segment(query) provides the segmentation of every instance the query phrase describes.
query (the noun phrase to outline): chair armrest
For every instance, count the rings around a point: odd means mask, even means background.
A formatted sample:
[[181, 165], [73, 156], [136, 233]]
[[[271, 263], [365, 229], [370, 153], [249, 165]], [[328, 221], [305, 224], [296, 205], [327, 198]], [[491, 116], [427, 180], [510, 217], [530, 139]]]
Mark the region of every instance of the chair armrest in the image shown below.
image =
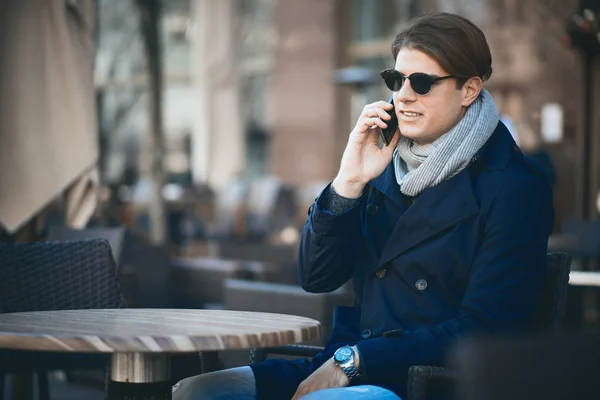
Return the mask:
[[306, 345], [288, 345], [286, 346], [280, 346], [256, 349], [251, 349], [250, 354], [250, 363], [252, 364], [261, 362], [265, 360], [268, 354], [274, 354], [303, 357], [313, 357], [321, 351], [323, 350], [323, 347]]
[[440, 384], [448, 384], [456, 381], [457, 377], [456, 372], [441, 367], [431, 366], [411, 366], [408, 371], [407, 394], [407, 400], [425, 400], [427, 391], [428, 385], [433, 383]]

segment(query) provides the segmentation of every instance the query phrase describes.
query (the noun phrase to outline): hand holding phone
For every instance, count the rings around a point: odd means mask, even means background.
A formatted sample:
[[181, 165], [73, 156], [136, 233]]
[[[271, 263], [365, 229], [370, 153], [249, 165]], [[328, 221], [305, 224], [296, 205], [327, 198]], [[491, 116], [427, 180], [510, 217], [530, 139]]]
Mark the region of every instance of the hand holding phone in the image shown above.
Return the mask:
[[[387, 128], [381, 128], [381, 137], [383, 142], [385, 146], [388, 146], [392, 139], [398, 127], [398, 121], [397, 116], [395, 112], [395, 108], [390, 109], [392, 110], [386, 111], [391, 117], [391, 119], [384, 122], [387, 124]], [[388, 103], [394, 105], [393, 96], [390, 96]]]
[[[343, 155], [338, 173], [333, 182], [333, 188], [340, 195], [350, 198], [357, 198], [362, 192], [366, 184], [373, 179], [381, 175], [392, 159], [395, 146], [400, 137], [396, 133], [398, 124], [391, 97], [389, 102], [379, 101], [366, 105], [358, 119], [356, 124], [349, 136], [347, 145]], [[381, 146], [378, 139], [379, 134], [386, 145]]]

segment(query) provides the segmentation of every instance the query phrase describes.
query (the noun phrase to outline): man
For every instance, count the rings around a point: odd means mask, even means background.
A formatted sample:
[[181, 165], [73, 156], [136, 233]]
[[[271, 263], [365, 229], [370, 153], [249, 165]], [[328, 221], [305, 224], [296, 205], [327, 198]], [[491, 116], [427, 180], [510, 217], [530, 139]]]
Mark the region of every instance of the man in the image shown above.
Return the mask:
[[[396, 37], [392, 46], [395, 68], [381, 72], [386, 85], [393, 93], [394, 107], [383, 100], [366, 106], [351, 133], [336, 177], [311, 206], [300, 244], [299, 275], [303, 289], [313, 293], [333, 291], [352, 278], [356, 297], [355, 307], [336, 308], [333, 332], [324, 351], [311, 360], [268, 360], [262, 363], [185, 380], [175, 393], [174, 399], [216, 398], [228, 391], [232, 398], [355, 399], [397, 399], [404, 394], [408, 367], [415, 364], [442, 365], [450, 343], [457, 338], [475, 334], [523, 331], [530, 327], [546, 273], [547, 241], [553, 221], [551, 186], [523, 156], [499, 116], [490, 94], [481, 86], [492, 74], [490, 49], [481, 30], [461, 16], [441, 13], [420, 16]], [[387, 146], [378, 146], [379, 131], [391, 121], [391, 113], [398, 118], [398, 129]]]

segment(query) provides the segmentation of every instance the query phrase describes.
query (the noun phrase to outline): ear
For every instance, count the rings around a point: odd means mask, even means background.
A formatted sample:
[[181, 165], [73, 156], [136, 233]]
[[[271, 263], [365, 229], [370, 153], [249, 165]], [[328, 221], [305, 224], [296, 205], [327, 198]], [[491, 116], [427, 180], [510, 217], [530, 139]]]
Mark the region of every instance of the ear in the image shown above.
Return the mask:
[[471, 105], [479, 95], [481, 91], [483, 82], [482, 82], [481, 78], [476, 76], [477, 77], [472, 77], [467, 80], [463, 86], [461, 90], [462, 101], [461, 104], [462, 106], [467, 107]]

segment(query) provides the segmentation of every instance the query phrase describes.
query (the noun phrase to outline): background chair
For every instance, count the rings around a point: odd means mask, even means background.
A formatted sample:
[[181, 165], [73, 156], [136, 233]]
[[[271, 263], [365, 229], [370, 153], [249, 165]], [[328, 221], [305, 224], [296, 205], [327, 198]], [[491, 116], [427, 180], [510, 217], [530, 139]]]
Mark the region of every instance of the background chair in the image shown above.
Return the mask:
[[455, 348], [449, 358], [450, 364], [456, 372], [455, 389], [455, 398], [463, 400], [524, 400], [535, 399], [554, 400], [571, 399], [586, 400], [597, 399], [600, 395], [600, 337], [573, 333], [559, 336], [553, 335], [529, 335], [517, 338], [507, 337], [465, 342]]
[[[0, 244], [0, 309], [4, 313], [36, 311], [119, 308], [126, 308], [126, 303], [120, 289], [116, 274], [114, 261], [109, 243], [103, 239], [68, 242], [49, 242], [10, 244]], [[0, 399], [4, 397], [4, 374], [22, 372], [37, 372], [40, 399], [49, 400], [49, 392], [47, 372], [53, 370], [106, 369], [107, 355], [7, 350], [1, 350], [0, 355]]]
[[[538, 308], [534, 316], [534, 330], [554, 333], [559, 330], [565, 315], [566, 301], [566, 295], [572, 258], [568, 253], [550, 253], [547, 255], [548, 273], [545, 281], [541, 300]], [[407, 400], [426, 400], [428, 394], [447, 393], [452, 393], [454, 389], [453, 385], [458, 376], [458, 372], [437, 366], [413, 366], [408, 370], [407, 393]], [[308, 357], [313, 357], [324, 348], [317, 346], [303, 346], [293, 345], [259, 349], [252, 349], [250, 355], [250, 364], [264, 361], [269, 354], [275, 354]]]
[[168, 308], [172, 306], [171, 299], [171, 290], [169, 276], [169, 255], [166, 247], [152, 244], [140, 236], [123, 227], [93, 227], [80, 230], [61, 226], [51, 226], [48, 231], [48, 241], [74, 241], [92, 239], [106, 239], [110, 245], [116, 266], [116, 271], [121, 289], [129, 307]]

